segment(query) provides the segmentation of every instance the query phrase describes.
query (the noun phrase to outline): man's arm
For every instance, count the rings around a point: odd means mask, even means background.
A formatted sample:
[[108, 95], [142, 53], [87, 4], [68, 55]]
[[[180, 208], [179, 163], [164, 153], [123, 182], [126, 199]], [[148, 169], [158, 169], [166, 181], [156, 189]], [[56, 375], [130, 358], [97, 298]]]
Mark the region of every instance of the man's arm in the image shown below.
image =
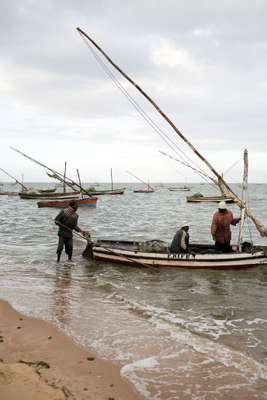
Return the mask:
[[234, 218], [232, 213], [230, 210], [231, 216], [231, 225], [235, 225], [240, 222], [241, 218]]
[[61, 210], [57, 216], [55, 218], [55, 224], [57, 225], [61, 225], [59, 224], [63, 222], [62, 221], [64, 214], [64, 210]]
[[217, 229], [217, 217], [215, 213], [212, 220], [211, 229], [211, 233], [213, 240], [215, 240], [215, 236]]

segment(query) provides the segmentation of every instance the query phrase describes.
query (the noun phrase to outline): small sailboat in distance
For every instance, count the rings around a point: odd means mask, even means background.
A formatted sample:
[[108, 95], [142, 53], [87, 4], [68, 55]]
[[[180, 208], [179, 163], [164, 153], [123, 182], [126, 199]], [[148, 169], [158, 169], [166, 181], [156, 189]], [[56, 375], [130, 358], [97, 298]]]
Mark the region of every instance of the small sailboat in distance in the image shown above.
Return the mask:
[[129, 174], [134, 177], [145, 185], [143, 188], [133, 190], [134, 193], [153, 193], [154, 191], [153, 186], [152, 188], [150, 184], [148, 183], [150, 182], [145, 182], [141, 179], [135, 175], [128, 171], [125, 171]]

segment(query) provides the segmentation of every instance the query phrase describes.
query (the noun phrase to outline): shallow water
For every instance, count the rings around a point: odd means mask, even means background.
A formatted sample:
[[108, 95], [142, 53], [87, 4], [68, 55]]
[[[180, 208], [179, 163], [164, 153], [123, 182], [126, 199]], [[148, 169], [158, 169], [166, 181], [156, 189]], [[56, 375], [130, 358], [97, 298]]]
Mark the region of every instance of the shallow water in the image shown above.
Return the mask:
[[[0, 268], [1, 289], [0, 297], [8, 301], [22, 313], [50, 321], [62, 329], [79, 343], [95, 349], [102, 357], [115, 360], [122, 366], [121, 371], [148, 400], [201, 399], [267, 399], [267, 267], [261, 267], [239, 271], [185, 270], [164, 269], [157, 274], [145, 269], [90, 262], [83, 259], [80, 254], [85, 246], [82, 239], [75, 238], [74, 264], [70, 265], [64, 259], [58, 266], [55, 261], [57, 230], [53, 220], [59, 210], [53, 209], [38, 209], [35, 201], [20, 200], [16, 197], [0, 196], [1, 239], [0, 244], [1, 263]], [[156, 192], [149, 194], [135, 194], [131, 191], [136, 185], [128, 185], [124, 196], [100, 196], [96, 209], [79, 209], [79, 225], [90, 230], [94, 238], [159, 239], [170, 241], [178, 224], [186, 220], [191, 222], [190, 234], [192, 241], [211, 242], [209, 230], [212, 215], [215, 209], [215, 204], [187, 204], [184, 197], [191, 192], [171, 192], [166, 189], [170, 184], [156, 185]], [[250, 185], [250, 205], [256, 215], [267, 224], [267, 185]], [[252, 225], [247, 225], [246, 238], [253, 238], [256, 243], [266, 244], [266, 239], [259, 238]], [[212, 194], [211, 186], [194, 184], [191, 193]], [[233, 227], [233, 243], [239, 230]], [[238, 215], [237, 207], [230, 205], [231, 209]]]

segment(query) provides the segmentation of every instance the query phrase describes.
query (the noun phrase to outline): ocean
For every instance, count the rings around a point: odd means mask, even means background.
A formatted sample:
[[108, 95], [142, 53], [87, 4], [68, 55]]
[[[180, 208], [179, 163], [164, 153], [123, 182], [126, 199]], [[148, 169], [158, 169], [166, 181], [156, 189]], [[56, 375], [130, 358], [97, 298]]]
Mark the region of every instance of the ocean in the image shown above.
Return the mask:
[[[94, 350], [103, 358], [112, 360], [121, 366], [121, 374], [128, 379], [147, 400], [169, 400], [184, 399], [188, 400], [267, 399], [267, 267], [228, 271], [205, 270], [165, 269], [156, 274], [147, 269], [89, 261], [82, 258], [82, 252], [86, 244], [81, 238], [75, 238], [73, 264], [67, 263], [64, 253], [60, 264], [56, 264], [57, 230], [54, 219], [59, 211], [55, 209], [38, 208], [35, 200], [21, 200], [15, 196], [0, 196], [1, 238], [0, 243], [0, 298], [9, 301], [19, 312], [51, 322], [80, 344]], [[216, 194], [215, 189], [208, 185], [191, 184], [191, 192], [172, 192], [167, 189], [175, 184], [151, 184], [156, 192], [148, 194], [133, 193], [133, 189], [141, 185], [119, 183], [117, 187], [127, 186], [125, 194], [120, 196], [99, 196], [96, 208], [82, 208], [78, 210], [80, 227], [90, 231], [93, 239], [108, 238], [143, 240], [160, 239], [170, 242], [179, 224], [187, 220], [190, 224], [190, 242], [211, 243], [210, 228], [212, 216], [216, 209], [216, 203], [189, 204], [185, 200], [185, 196], [198, 192], [207, 195]], [[249, 206], [257, 217], [267, 224], [267, 184], [249, 184]], [[247, 222], [244, 239], [266, 245], [266, 238], [260, 238], [253, 225]], [[232, 227], [233, 244], [237, 237], [239, 227]], [[239, 216], [238, 207], [229, 204], [235, 216]], [[240, 193], [239, 185], [232, 185], [236, 191]], [[33, 184], [37, 187], [49, 185]]]

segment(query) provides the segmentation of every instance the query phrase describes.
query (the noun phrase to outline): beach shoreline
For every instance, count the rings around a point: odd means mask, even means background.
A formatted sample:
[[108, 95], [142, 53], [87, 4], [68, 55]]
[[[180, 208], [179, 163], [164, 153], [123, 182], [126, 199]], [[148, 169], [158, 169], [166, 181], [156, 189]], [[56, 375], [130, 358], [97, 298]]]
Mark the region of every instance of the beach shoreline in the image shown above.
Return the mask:
[[68, 399], [83, 400], [87, 399], [98, 400], [143, 400], [130, 383], [120, 375], [120, 367], [111, 362], [98, 358], [97, 354], [76, 344], [66, 335], [48, 322], [25, 316], [16, 311], [11, 305], [4, 300], [0, 300], [0, 399], [5, 400], [13, 400], [17, 398], [24, 400], [32, 398], [36, 400], [63, 400]]

